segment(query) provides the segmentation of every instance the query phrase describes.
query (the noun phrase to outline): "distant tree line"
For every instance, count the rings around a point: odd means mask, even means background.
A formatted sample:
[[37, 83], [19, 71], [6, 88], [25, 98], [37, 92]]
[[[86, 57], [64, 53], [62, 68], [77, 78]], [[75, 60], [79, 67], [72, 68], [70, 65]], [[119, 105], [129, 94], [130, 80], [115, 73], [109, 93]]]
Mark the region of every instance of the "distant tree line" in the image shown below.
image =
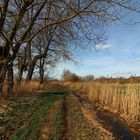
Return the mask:
[[70, 71], [71, 70], [64, 69], [64, 70], [61, 76], [61, 80], [66, 81], [64, 82], [69, 82], [67, 81], [72, 82], [92, 82], [107, 83], [118, 83], [122, 84], [131, 83], [140, 83], [140, 76], [131, 76], [127, 78], [123, 77], [119, 77], [113, 78], [115, 77], [110, 77], [106, 76], [108, 77], [102, 76], [98, 78], [95, 78], [95, 76], [91, 74], [84, 76], [80, 76]]
[[111, 77], [101, 77], [97, 78], [94, 80], [95, 82], [106, 83], [118, 83], [122, 84], [129, 83], [140, 83], [140, 77], [138, 76], [131, 76], [127, 78], [123, 77], [115, 77], [117, 78]]

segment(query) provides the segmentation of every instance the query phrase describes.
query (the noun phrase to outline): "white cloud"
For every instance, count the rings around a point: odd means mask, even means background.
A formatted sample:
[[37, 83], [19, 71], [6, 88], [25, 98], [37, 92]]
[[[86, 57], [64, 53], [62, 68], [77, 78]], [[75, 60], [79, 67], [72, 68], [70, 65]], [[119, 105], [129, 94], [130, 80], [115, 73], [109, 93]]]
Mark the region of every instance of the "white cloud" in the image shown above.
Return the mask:
[[109, 48], [113, 47], [112, 46], [108, 44], [106, 44], [100, 43], [102, 44], [97, 44], [94, 49], [94, 50], [98, 51], [103, 50]]

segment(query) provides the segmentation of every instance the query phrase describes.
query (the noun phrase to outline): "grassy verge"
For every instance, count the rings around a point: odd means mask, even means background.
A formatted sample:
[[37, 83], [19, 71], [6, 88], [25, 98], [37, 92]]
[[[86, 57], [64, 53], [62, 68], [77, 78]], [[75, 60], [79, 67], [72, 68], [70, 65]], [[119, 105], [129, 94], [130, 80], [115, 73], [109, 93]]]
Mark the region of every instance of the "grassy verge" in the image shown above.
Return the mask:
[[25, 121], [28, 120], [33, 113], [40, 108], [40, 106], [42, 102], [39, 98], [38, 96], [34, 97], [31, 98], [29, 97], [16, 98], [12, 98], [8, 100], [3, 100], [2, 102], [3, 106], [1, 108], [3, 107], [3, 110], [0, 111], [0, 125], [1, 129], [0, 134], [0, 139], [9, 139], [9, 136], [17, 129], [23, 125], [24, 125]]
[[[0, 139], [20, 140], [24, 139], [28, 140], [34, 140], [38, 139], [38, 131], [39, 131], [44, 119], [48, 114], [49, 110], [51, 106], [56, 100], [61, 99], [63, 95], [62, 93], [68, 92], [64, 89], [54, 89], [47, 92], [45, 92], [41, 94], [34, 95], [30, 97], [15, 97], [8, 100], [4, 100], [1, 102], [0, 109]], [[60, 116], [59, 115], [61, 111], [60, 107], [59, 107], [56, 113], [56, 116]], [[57, 94], [54, 93], [57, 92]]]
[[38, 136], [37, 133], [42, 121], [42, 117], [43, 118], [46, 116], [49, 109], [50, 108], [53, 101], [56, 100], [56, 97], [50, 95], [50, 96], [44, 94], [42, 97], [42, 102], [40, 103], [40, 107], [35, 113], [34, 112], [32, 116], [21, 128], [14, 132], [14, 133], [11, 137], [10, 139], [13, 140], [22, 140], [26, 138], [27, 139], [29, 139], [36, 140]]
[[11, 136], [10, 140], [22, 140], [24, 139], [29, 140], [27, 139], [32, 140], [37, 140], [38, 138], [38, 132], [40, 128], [43, 121], [43, 120], [48, 113], [49, 110], [52, 104], [58, 97], [59, 96], [47, 94], [43, 94], [42, 97], [42, 101], [40, 105], [40, 107], [32, 116], [26, 123]]

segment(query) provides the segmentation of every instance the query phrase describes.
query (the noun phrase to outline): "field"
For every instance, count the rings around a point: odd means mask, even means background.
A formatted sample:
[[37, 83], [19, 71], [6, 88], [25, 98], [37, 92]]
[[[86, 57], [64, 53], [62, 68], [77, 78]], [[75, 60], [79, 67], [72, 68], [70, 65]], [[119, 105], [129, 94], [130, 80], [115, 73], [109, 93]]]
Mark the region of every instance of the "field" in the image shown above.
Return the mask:
[[0, 139], [3, 140], [122, 140], [129, 140], [134, 139], [139, 140], [140, 136], [139, 127], [140, 129], [139, 120], [139, 93], [138, 95], [139, 88], [139, 84], [123, 84], [125, 85], [117, 84], [109, 84], [91, 83], [75, 82], [77, 83], [65, 82], [46, 83], [40, 86], [35, 80], [27, 84], [21, 84], [22, 89], [19, 86], [18, 92], [21, 90], [24, 88], [24, 92], [20, 95], [16, 94], [15, 96], [8, 99], [1, 98], [0, 113]]

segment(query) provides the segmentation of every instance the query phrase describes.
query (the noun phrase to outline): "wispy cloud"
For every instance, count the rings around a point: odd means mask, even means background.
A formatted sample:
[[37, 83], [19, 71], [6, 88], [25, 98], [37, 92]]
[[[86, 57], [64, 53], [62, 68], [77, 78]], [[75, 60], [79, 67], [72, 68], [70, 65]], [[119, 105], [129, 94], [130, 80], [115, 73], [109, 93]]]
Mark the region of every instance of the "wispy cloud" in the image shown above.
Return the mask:
[[102, 50], [113, 47], [109, 44], [107, 44], [99, 43], [101, 44], [97, 44], [94, 49], [94, 50], [98, 51]]
[[112, 73], [114, 75], [126, 75], [133, 74], [131, 72], [119, 71]]

